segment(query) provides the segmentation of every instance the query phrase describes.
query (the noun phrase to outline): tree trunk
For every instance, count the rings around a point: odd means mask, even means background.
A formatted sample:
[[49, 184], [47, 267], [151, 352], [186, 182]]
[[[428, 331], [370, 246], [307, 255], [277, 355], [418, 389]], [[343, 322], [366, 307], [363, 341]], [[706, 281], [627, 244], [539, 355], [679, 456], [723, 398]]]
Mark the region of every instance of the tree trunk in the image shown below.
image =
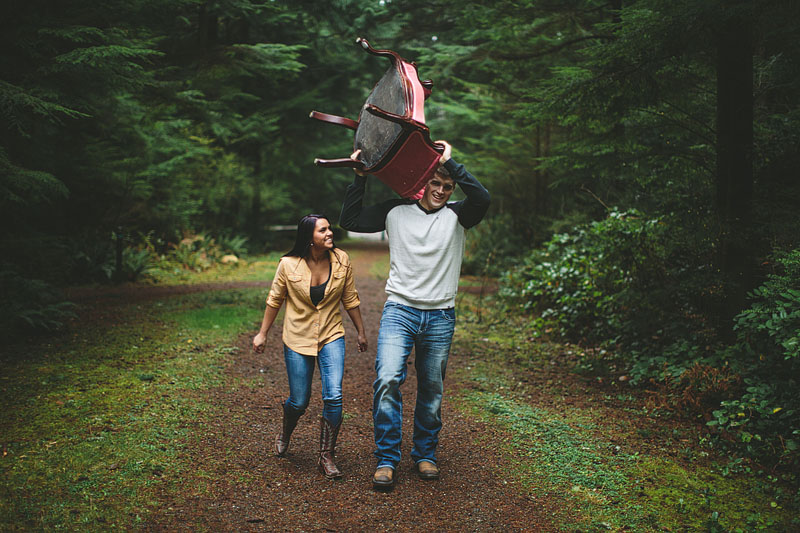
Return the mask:
[[205, 49], [216, 45], [218, 38], [218, 23], [217, 16], [209, 14], [207, 9], [207, 5], [205, 4], [199, 6], [199, 37], [200, 45]]
[[[535, 215], [542, 217], [548, 216], [549, 202], [549, 189], [548, 184], [549, 172], [544, 170], [537, 170], [537, 191]], [[539, 162], [538, 158], [549, 156], [550, 146], [550, 124], [546, 123], [543, 127], [537, 129], [537, 134], [539, 137], [537, 141], [537, 162]]]
[[718, 39], [717, 76], [717, 207], [721, 230], [720, 269], [724, 277], [722, 281], [730, 284], [726, 294], [721, 315], [723, 332], [732, 325], [730, 321], [744, 307], [746, 291], [750, 288], [753, 271], [753, 248], [748, 239], [753, 189], [753, 83], [752, 38], [749, 17], [739, 12], [723, 23]]

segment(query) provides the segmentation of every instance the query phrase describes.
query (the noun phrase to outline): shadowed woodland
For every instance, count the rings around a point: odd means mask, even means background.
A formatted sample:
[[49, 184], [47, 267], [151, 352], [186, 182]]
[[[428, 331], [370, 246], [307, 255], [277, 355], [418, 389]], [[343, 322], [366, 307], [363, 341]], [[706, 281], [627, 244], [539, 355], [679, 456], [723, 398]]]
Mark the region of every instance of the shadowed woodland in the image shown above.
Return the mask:
[[[140, 0], [103, 2], [13, 0], [5, 3], [0, 20], [0, 245], [0, 331], [9, 345], [35, 337], [68, 335], [77, 307], [66, 289], [78, 286], [181, 283], [183, 273], [202, 273], [224, 263], [287, 249], [285, 227], [309, 212], [324, 212], [336, 221], [351, 170], [315, 168], [314, 157], [343, 157], [353, 149], [351, 132], [307, 119], [312, 109], [353, 118], [388, 64], [355, 46], [357, 36], [416, 61], [421, 78], [434, 80], [425, 115], [433, 138], [451, 142], [455, 156], [492, 192], [492, 209], [484, 222], [470, 231], [462, 273], [498, 290], [479, 321], [521, 320], [525, 338], [567, 343], [582, 350], [575, 369], [592, 379], [621, 382], [633, 391], [652, 391], [651, 407], [702, 423], [708, 439], [741, 470], [792, 486], [779, 505], [800, 509], [797, 474], [800, 466], [800, 85], [800, 3], [789, 0], [490, 1], [306, 0]], [[367, 201], [384, 199], [392, 192], [374, 179], [369, 184]]]

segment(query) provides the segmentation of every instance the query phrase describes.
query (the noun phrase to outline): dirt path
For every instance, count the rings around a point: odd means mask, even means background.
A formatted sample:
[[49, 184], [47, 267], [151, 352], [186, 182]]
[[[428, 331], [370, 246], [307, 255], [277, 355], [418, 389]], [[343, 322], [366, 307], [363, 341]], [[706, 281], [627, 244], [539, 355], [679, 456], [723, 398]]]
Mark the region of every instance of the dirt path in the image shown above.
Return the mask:
[[[500, 477], [497, 466], [503, 459], [484, 446], [487, 429], [452, 409], [446, 391], [439, 456], [442, 473], [441, 480], [424, 482], [417, 478], [409, 458], [416, 382], [413, 364], [403, 389], [405, 410], [403, 438], [403, 461], [398, 469], [396, 487], [392, 493], [373, 492], [370, 481], [374, 468], [371, 409], [375, 351], [380, 314], [385, 300], [384, 283], [369, 273], [372, 262], [385, 257], [387, 249], [378, 242], [353, 251], [362, 310], [370, 344], [369, 351], [360, 355], [349, 341], [344, 381], [344, 419], [337, 449], [337, 463], [344, 474], [343, 480], [327, 481], [315, 469], [321, 407], [319, 381], [314, 384], [311, 405], [296, 428], [287, 458], [275, 457], [271, 447], [281, 419], [280, 404], [288, 393], [279, 326], [270, 331], [266, 354], [255, 355], [250, 348], [250, 335], [243, 335], [238, 341], [239, 352], [229, 372], [229, 384], [210, 393], [220, 415], [192, 429], [201, 436], [201, 444], [188, 452], [197, 472], [205, 473], [197, 484], [188, 479], [182, 494], [162, 494], [163, 501], [146, 526], [148, 530], [271, 531], [551, 531], [546, 507], [515, 492], [514, 484]], [[347, 339], [355, 339], [354, 329], [346, 318]], [[451, 366], [459, 365], [459, 353], [452, 352], [450, 359]], [[453, 390], [460, 385], [447, 381], [446, 390]]]

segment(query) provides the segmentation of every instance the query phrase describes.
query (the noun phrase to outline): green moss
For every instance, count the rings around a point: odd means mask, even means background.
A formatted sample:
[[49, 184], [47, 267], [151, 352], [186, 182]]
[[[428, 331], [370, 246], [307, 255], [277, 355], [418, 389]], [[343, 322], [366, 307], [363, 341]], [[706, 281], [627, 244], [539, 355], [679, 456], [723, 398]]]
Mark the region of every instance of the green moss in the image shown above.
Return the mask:
[[749, 531], [761, 526], [790, 531], [792, 515], [776, 505], [759, 489], [753, 477], [728, 478], [706, 468], [688, 469], [665, 458], [618, 451], [618, 447], [597, 437], [596, 430], [605, 421], [564, 411], [536, 408], [512, 400], [499, 393], [472, 390], [462, 395], [457, 402], [472, 415], [502, 430], [499, 444], [507, 456], [513, 458], [506, 474], [507, 478], [518, 480], [534, 498], [546, 496], [568, 501], [559, 517], [563, 530], [587, 531], [606, 530], [660, 531], [664, 530], [705, 531], [715, 527], [720, 531]]
[[0, 398], [6, 410], [0, 428], [4, 438], [4, 456], [0, 469], [4, 481], [0, 490], [0, 529], [131, 529], [147, 516], [153, 489], [157, 486], [177, 487], [182, 474], [191, 468], [182, 452], [196, 438], [188, 429], [188, 421], [201, 421], [217, 408], [198, 399], [194, 392], [223, 384], [223, 369], [236, 349], [230, 342], [242, 331], [255, 328], [263, 311], [263, 289], [215, 294], [194, 294], [143, 305], [114, 307], [110, 321], [79, 330], [57, 342], [18, 346], [0, 362], [3, 377]]
[[759, 487], [756, 479], [749, 477], [730, 478], [704, 468], [689, 470], [662, 458], [644, 458], [638, 472], [643, 479], [651, 481], [642, 483], [642, 489], [647, 499], [654, 507], [663, 509], [670, 522], [681, 525], [702, 525], [713, 526], [723, 531], [748, 531], [766, 528], [779, 531], [791, 529], [792, 514], [781, 506]]
[[512, 401], [498, 393], [474, 391], [464, 397], [465, 403], [471, 407], [471, 414], [481, 417], [485, 422], [501, 427], [505, 436], [501, 441], [509, 456], [515, 458], [508, 476], [519, 481], [535, 497], [547, 496], [571, 499], [570, 515], [561, 517], [564, 522], [577, 526], [592, 528], [599, 524], [613, 524], [617, 527], [642, 527], [643, 518], [620, 512], [620, 503], [627, 489], [627, 482], [624, 469], [625, 463], [632, 459], [627, 456], [614, 456], [607, 452], [608, 444], [596, 440], [590, 430], [591, 426], [586, 419], [570, 420], [561, 413], [544, 409], [538, 409]]

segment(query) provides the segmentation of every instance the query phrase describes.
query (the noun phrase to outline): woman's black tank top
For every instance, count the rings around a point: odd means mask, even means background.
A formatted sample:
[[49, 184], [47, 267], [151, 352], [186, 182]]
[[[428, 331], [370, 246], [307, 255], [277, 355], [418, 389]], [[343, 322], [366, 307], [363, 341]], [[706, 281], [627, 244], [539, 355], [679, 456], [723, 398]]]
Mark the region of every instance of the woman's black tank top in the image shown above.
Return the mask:
[[315, 286], [310, 286], [310, 294], [313, 305], [318, 305], [322, 300], [324, 296], [327, 284], [330, 281], [331, 267], [329, 267], [329, 274], [328, 279], [322, 284]]

